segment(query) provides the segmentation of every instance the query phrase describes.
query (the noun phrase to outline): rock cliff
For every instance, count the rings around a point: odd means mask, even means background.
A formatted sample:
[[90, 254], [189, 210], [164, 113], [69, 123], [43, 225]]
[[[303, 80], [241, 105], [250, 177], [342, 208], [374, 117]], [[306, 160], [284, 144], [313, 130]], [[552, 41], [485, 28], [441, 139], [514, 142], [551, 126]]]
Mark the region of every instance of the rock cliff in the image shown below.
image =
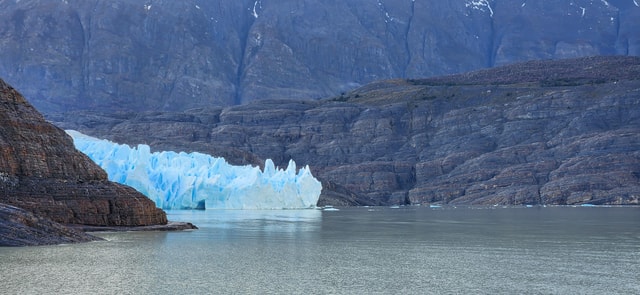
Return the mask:
[[164, 212], [156, 207], [153, 202], [132, 188], [109, 182], [105, 173], [87, 157], [75, 149], [71, 139], [64, 131], [45, 121], [43, 117], [12, 87], [0, 79], [0, 203], [16, 206], [63, 224], [72, 224], [134, 226], [166, 224], [167, 220]]
[[590, 0], [481, 0], [422, 1], [402, 0], [374, 0], [318, 1], [296, 0], [263, 1], [258, 0], [214, 1], [188, 0], [63, 0], [0, 1], [0, 76], [20, 90], [43, 113], [77, 110], [134, 111], [172, 111], [203, 107], [234, 105], [260, 99], [317, 98], [335, 95], [376, 80], [395, 78], [418, 78], [457, 73], [529, 60], [566, 58], [595, 55], [640, 55], [640, 8], [635, 0], [594, 1]]
[[50, 117], [60, 126], [123, 143], [146, 143], [157, 149], [195, 151], [224, 156], [233, 163], [260, 163], [255, 159], [272, 158], [278, 166], [292, 158], [300, 164], [310, 164], [313, 173], [325, 184], [319, 204], [412, 204], [435, 203], [468, 204], [640, 204], [640, 57], [593, 57], [557, 61], [528, 62], [458, 75], [424, 79], [378, 81], [339, 96], [320, 100], [267, 100], [226, 108], [195, 109], [182, 112], [156, 112], [107, 114], [79, 112]]

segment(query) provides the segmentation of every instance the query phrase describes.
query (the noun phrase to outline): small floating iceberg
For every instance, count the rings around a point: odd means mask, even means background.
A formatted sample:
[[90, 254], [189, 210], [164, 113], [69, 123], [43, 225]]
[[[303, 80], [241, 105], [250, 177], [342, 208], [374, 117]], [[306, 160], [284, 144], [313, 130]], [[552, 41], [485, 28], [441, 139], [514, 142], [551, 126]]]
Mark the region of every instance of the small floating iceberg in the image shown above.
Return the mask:
[[339, 209], [334, 207], [330, 205], [328, 205], [324, 207], [321, 209], [324, 211], [340, 211]]

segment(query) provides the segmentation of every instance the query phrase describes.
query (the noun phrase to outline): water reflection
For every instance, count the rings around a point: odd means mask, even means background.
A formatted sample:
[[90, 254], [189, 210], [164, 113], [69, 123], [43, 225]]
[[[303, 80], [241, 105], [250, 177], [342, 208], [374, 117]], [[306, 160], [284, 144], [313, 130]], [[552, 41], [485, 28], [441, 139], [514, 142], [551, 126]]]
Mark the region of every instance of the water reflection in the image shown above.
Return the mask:
[[467, 208], [462, 209], [401, 207], [397, 208], [342, 208], [338, 211], [305, 210], [249, 211], [223, 210], [168, 212], [170, 220], [194, 222], [201, 230], [180, 232], [162, 232], [98, 233], [108, 241], [72, 245], [25, 248], [0, 248], [0, 286], [3, 294], [212, 294], [350, 294], [354, 293], [369, 294], [462, 294], [471, 293], [494, 294], [640, 294], [637, 276], [640, 271], [640, 208], [505, 208], [500, 210]]
[[301, 210], [180, 210], [166, 211], [170, 220], [191, 222], [201, 229], [192, 233], [192, 234], [205, 236], [209, 239], [214, 238], [241, 238], [262, 237], [266, 236], [278, 238], [297, 238], [303, 235], [307, 236], [320, 230], [322, 218], [322, 212], [319, 210], [307, 209]]

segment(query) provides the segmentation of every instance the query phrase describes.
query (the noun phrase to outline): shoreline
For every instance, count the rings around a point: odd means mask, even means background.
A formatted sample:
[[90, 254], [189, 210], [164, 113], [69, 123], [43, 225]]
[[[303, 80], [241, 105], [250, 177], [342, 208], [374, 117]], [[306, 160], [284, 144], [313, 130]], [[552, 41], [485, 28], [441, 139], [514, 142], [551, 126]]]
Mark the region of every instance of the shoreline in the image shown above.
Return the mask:
[[98, 226], [75, 224], [66, 224], [67, 227], [84, 232], [121, 232], [144, 231], [178, 231], [195, 230], [199, 228], [193, 224], [189, 222], [178, 222], [170, 221], [164, 225], [135, 226]]

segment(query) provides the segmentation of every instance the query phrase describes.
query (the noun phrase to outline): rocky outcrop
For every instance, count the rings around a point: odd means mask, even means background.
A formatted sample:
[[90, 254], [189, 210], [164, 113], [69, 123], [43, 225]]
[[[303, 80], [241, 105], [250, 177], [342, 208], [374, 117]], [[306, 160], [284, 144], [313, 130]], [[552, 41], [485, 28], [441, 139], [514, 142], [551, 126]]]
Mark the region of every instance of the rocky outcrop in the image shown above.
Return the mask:
[[314, 175], [324, 182], [320, 204], [407, 204], [440, 203], [465, 204], [640, 204], [640, 57], [595, 57], [571, 60], [531, 62], [447, 77], [412, 80], [390, 80], [373, 83], [343, 95], [317, 101], [266, 100], [228, 108], [196, 109], [184, 112], [100, 114], [79, 112], [51, 117], [59, 126], [128, 144], [147, 143], [155, 149], [197, 151], [216, 155], [226, 149], [229, 162], [259, 164], [255, 159], [272, 158], [280, 167], [291, 158], [302, 164], [309, 164]]
[[179, 1], [99, 0], [22, 0], [0, 1], [0, 76], [22, 91], [41, 112], [46, 113], [76, 110], [135, 111], [179, 111], [202, 107], [234, 105], [260, 99], [317, 98], [335, 95], [379, 79], [402, 78], [418, 78], [457, 73], [529, 60], [566, 58], [595, 55], [640, 55], [640, 9], [633, 0], [516, 1], [512, 0], [452, 1], [372, 0], [323, 1], [289, 0], [270, 1], [252, 0], [218, 1], [183, 0]]
[[0, 203], [16, 206], [60, 223], [69, 224], [135, 226], [167, 224], [166, 214], [155, 206], [153, 202], [132, 188], [109, 182], [106, 173], [87, 157], [75, 149], [72, 140], [64, 131], [49, 123], [12, 87], [0, 79]]
[[43, 217], [39, 216], [20, 208], [3, 204], [0, 204], [0, 235], [0, 246], [30, 246], [45, 245], [64, 244], [102, 240], [102, 239], [71, 228], [67, 227]]

